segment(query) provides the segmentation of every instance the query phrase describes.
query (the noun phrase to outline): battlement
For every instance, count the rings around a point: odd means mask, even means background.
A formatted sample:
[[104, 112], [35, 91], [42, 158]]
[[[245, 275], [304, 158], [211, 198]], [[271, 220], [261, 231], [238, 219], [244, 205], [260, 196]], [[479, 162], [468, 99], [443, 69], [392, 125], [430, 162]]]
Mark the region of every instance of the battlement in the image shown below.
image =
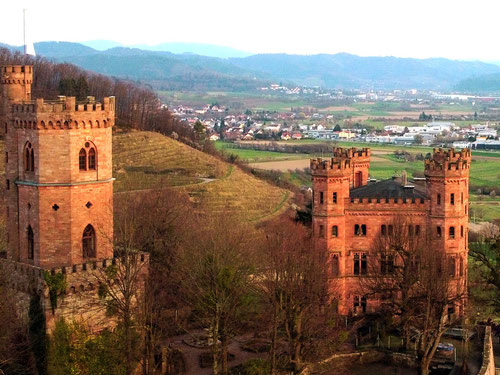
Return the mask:
[[333, 154], [335, 158], [352, 159], [356, 160], [359, 159], [363, 159], [370, 158], [371, 152], [372, 151], [368, 148], [357, 149], [356, 147], [348, 148], [335, 147], [333, 150]]
[[346, 159], [334, 157], [335, 158], [326, 159], [318, 158], [310, 160], [310, 167], [313, 175], [317, 174], [321, 175], [325, 174], [332, 175], [343, 175], [347, 172], [351, 171], [351, 159]]
[[448, 150], [438, 149], [434, 148], [432, 158], [425, 161], [425, 172], [426, 176], [445, 176], [456, 177], [464, 175], [468, 175], [471, 161], [471, 149], [463, 149], [459, 152], [456, 152], [452, 147]]
[[425, 210], [426, 206], [425, 199], [421, 198], [409, 198], [405, 199], [401, 198], [369, 198], [365, 197], [363, 198], [349, 198], [347, 208], [352, 209], [358, 210], [377, 209], [399, 208], [412, 209], [420, 209]]
[[[53, 275], [59, 273], [66, 275], [66, 283], [67, 287], [65, 293], [68, 294], [96, 289], [96, 286], [104, 276], [103, 272], [108, 267], [112, 265], [119, 265], [120, 260], [116, 258], [90, 262], [63, 267], [46, 269], [28, 264], [5, 259], [0, 259], [0, 270], [4, 275], [8, 275], [5, 281], [12, 289], [30, 294], [34, 292], [40, 292], [48, 298], [48, 288], [44, 279], [44, 272], [49, 272]], [[140, 266], [144, 265], [146, 271], [149, 260], [149, 253], [137, 253], [137, 261]]]
[[14, 124], [17, 128], [34, 129], [54, 129], [91, 128], [97, 128], [113, 126], [114, 122], [115, 102], [115, 97], [108, 97], [104, 98], [102, 103], [96, 102], [94, 97], [88, 97], [86, 101], [80, 102], [76, 102], [75, 97], [70, 97], [60, 96], [58, 100], [54, 101], [46, 101], [43, 99], [37, 99], [33, 101], [25, 101], [11, 105], [11, 114], [14, 119]]
[[13, 114], [30, 113], [40, 113], [61, 114], [65, 114], [79, 112], [101, 112], [105, 111], [114, 112], [115, 108], [115, 97], [105, 97], [102, 103], [96, 102], [95, 98], [90, 96], [84, 101], [76, 102], [76, 98], [74, 97], [59, 96], [58, 100], [47, 101], [43, 99], [38, 99], [31, 101], [26, 101], [14, 104], [10, 107]]
[[7, 85], [16, 84], [32, 84], [33, 80], [33, 66], [17, 65], [9, 65], [0, 67], [1, 79], [1, 84]]

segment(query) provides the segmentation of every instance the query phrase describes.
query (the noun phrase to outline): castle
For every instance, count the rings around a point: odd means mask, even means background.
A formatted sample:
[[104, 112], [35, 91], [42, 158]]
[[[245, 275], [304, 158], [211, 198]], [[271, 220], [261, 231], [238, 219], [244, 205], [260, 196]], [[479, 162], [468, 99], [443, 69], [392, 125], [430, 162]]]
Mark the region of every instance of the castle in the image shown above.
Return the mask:
[[[1, 80], [0, 123], [4, 131], [5, 147], [5, 198], [7, 225], [7, 250], [2, 249], [1, 265], [8, 279], [4, 281], [20, 293], [20, 301], [27, 301], [35, 294], [41, 295], [49, 330], [53, 328], [55, 319], [60, 316], [78, 317], [99, 328], [104, 320], [103, 309], [96, 300], [99, 271], [118, 261], [113, 258], [113, 188], [112, 167], [112, 129], [115, 119], [115, 97], [106, 97], [101, 103], [88, 96], [86, 101], [77, 103], [75, 97], [60, 96], [54, 101], [31, 98], [31, 85], [33, 81], [33, 66], [12, 65], [0, 67]], [[64, 274], [66, 290], [59, 291], [61, 301], [55, 311], [49, 312], [49, 287], [46, 282], [46, 272]], [[140, 261], [147, 262], [147, 256], [143, 254]]]
[[[329, 251], [331, 272], [339, 297], [339, 313], [346, 315], [375, 311], [379, 302], [364, 295], [360, 287], [360, 280], [367, 275], [371, 265], [381, 263], [373, 247], [378, 236], [392, 236], [393, 224], [397, 217], [404, 216], [410, 224], [408, 229], [412, 235], [423, 236], [425, 230], [432, 241], [432, 247], [444, 253], [450, 262], [454, 279], [466, 284], [468, 249], [468, 236], [469, 170], [471, 162], [471, 152], [467, 148], [460, 151], [435, 149], [430, 159], [425, 161], [425, 178], [415, 178], [409, 182], [405, 172], [398, 178], [380, 181], [369, 180], [370, 149], [349, 149], [335, 148], [331, 159], [324, 160], [320, 158], [310, 160], [313, 186], [313, 228], [317, 246]], [[450, 306], [448, 312], [462, 315], [462, 304], [455, 306]]]

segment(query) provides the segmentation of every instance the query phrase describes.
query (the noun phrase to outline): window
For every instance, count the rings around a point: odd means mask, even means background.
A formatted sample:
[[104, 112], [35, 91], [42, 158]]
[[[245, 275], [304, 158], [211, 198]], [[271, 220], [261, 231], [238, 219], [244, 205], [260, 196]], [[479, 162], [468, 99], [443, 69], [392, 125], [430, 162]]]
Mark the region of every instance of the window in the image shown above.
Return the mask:
[[414, 229], [413, 225], [409, 225], [408, 228], [408, 235], [411, 237], [413, 237], [414, 233]]
[[439, 194], [437, 194], [437, 205], [440, 205], [441, 203], [441, 195]]
[[439, 226], [435, 229], [437, 230], [436, 234], [439, 239], [442, 235], [441, 227]]
[[79, 153], [79, 167], [80, 171], [93, 170], [97, 170], [97, 152], [95, 147], [90, 142], [86, 142], [84, 146]]
[[381, 225], [381, 236], [386, 236], [387, 234], [387, 226], [385, 225]]
[[367, 228], [365, 224], [361, 225], [357, 224], [354, 227], [354, 234], [357, 236], [366, 236], [367, 230]]
[[450, 277], [454, 277], [455, 276], [455, 272], [456, 262], [454, 257], [449, 257], [448, 260], [448, 274]]
[[449, 238], [453, 239], [454, 237], [455, 239], [455, 228], [453, 227], [449, 227]]
[[467, 214], [467, 204], [465, 207], [465, 214]]
[[324, 202], [324, 193], [322, 192], [320, 192], [320, 204], [323, 204]]
[[461, 196], [461, 204], [465, 203], [464, 202], [464, 195], [462, 191]]
[[337, 192], [333, 192], [333, 203], [336, 204], [337, 202]]
[[353, 272], [354, 270], [354, 275], [366, 275], [367, 273], [367, 255], [365, 254], [355, 253], [354, 258], [354, 263], [353, 265], [354, 267]]
[[415, 235], [418, 236], [420, 235], [420, 225], [416, 225], [415, 228]]
[[331, 268], [332, 276], [334, 277], [339, 276], [339, 258], [338, 254], [333, 254], [331, 258]]
[[360, 297], [358, 296], [354, 296], [353, 303], [353, 310], [354, 314], [358, 314], [356, 313], [361, 312], [365, 313], [366, 312], [367, 300], [365, 296]]
[[6, 190], [10, 190], [10, 181], [8, 178], [6, 181]]
[[96, 240], [95, 231], [93, 227], [89, 224], [84, 230], [82, 238], [82, 243], [83, 257], [86, 258], [95, 258], [96, 256]]
[[464, 236], [464, 228], [462, 224], [461, 229], [461, 238], [465, 237]]
[[324, 238], [325, 235], [324, 230], [324, 225], [319, 225], [319, 236], [320, 238]]
[[29, 225], [27, 229], [27, 248], [28, 254], [27, 252], [28, 258], [29, 259], [34, 259], [34, 234], [31, 226]]
[[388, 225], [388, 235], [391, 236], [393, 235], [393, 225]]
[[24, 162], [24, 167], [25, 171], [34, 171], [34, 151], [30, 142], [27, 142], [25, 147]]
[[455, 204], [455, 198], [454, 193], [451, 193], [450, 198], [450, 204], [453, 205]]
[[383, 254], [381, 257], [381, 263], [380, 261], [381, 269], [381, 274], [385, 275], [394, 273], [394, 257], [393, 255]]
[[338, 227], [339, 226], [336, 225], [332, 226], [331, 231], [331, 236], [334, 237], [338, 237]]
[[90, 148], [88, 155], [88, 169], [93, 170], [97, 169], [96, 168], [96, 153], [94, 148]]
[[86, 152], [84, 148], [82, 148], [79, 153], [79, 169], [82, 170], [87, 170], [87, 156]]

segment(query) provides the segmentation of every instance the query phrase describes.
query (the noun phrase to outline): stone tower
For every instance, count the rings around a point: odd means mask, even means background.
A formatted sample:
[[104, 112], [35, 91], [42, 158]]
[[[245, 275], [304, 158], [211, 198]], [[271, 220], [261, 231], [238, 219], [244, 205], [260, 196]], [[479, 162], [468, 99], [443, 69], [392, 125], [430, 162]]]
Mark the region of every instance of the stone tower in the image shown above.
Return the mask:
[[111, 258], [113, 254], [113, 220], [112, 127], [114, 123], [115, 101], [114, 97], [105, 98], [100, 104], [92, 97], [81, 103], [77, 103], [74, 97], [59, 97], [56, 101], [31, 100], [32, 66], [5, 66], [0, 68], [1, 74], [2, 111], [0, 118], [5, 133], [6, 187], [6, 203], [8, 230], [7, 258], [16, 261], [44, 268], [60, 267]]
[[468, 245], [468, 215], [469, 193], [469, 173], [471, 162], [471, 149], [463, 149], [458, 153], [452, 148], [448, 150], [434, 149], [431, 159], [425, 161], [426, 191], [430, 201], [429, 210], [429, 227], [431, 231], [430, 235], [436, 243], [436, 248], [443, 248], [449, 260], [450, 267], [455, 267], [455, 275], [462, 277], [466, 280]]
[[[315, 235], [316, 246], [328, 249], [331, 265], [330, 263], [331, 276], [336, 277], [347, 274], [349, 265], [346, 261], [348, 257], [346, 243], [350, 242], [352, 238], [351, 228], [347, 224], [346, 212], [350, 199], [350, 188], [365, 186], [368, 180], [368, 171], [370, 159], [370, 150], [365, 148], [360, 150], [353, 148], [349, 149], [335, 148], [333, 152], [333, 157], [327, 160], [317, 159], [311, 160], [311, 167], [313, 187], [313, 228]], [[346, 278], [338, 278], [334, 287], [340, 295], [334, 296], [341, 301], [345, 300], [346, 286]]]

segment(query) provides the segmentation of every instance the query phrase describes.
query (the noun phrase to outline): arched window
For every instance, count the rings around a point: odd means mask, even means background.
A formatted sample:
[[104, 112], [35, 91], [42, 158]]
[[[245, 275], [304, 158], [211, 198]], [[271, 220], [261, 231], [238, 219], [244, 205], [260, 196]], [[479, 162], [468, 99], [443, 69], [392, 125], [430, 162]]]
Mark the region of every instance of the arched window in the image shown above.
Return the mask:
[[96, 256], [96, 240], [95, 231], [93, 227], [89, 224], [84, 230], [82, 238], [82, 243], [83, 257], [86, 258], [95, 258]]
[[83, 148], [82, 148], [79, 153], [79, 169], [82, 170], [87, 170], [87, 157], [86, 150]]
[[24, 161], [24, 165], [25, 171], [34, 171], [34, 151], [32, 146], [30, 142], [27, 142], [25, 148]]
[[28, 259], [34, 259], [34, 234], [31, 226], [29, 225], [27, 229], [27, 241]]
[[89, 149], [88, 156], [88, 169], [93, 170], [97, 169], [96, 168], [96, 153], [94, 148], [93, 147]]
[[97, 152], [95, 146], [90, 142], [85, 142], [84, 147], [80, 150], [79, 155], [79, 167], [80, 171], [93, 170], [97, 170]]

